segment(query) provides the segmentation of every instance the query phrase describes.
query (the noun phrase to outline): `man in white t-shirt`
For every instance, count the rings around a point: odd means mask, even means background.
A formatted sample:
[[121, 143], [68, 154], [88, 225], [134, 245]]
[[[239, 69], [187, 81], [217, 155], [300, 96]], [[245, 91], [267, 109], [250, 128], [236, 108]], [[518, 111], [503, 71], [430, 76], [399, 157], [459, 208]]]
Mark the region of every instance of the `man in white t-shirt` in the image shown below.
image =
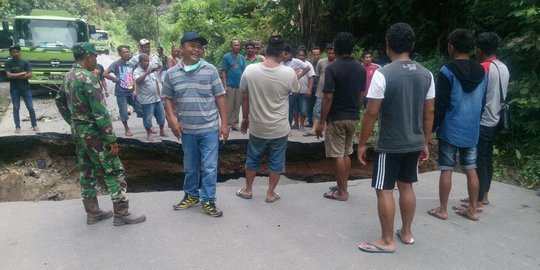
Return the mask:
[[246, 174], [246, 186], [237, 191], [236, 195], [245, 199], [252, 199], [252, 187], [256, 173], [262, 166], [264, 154], [268, 151], [269, 168], [269, 185], [265, 200], [268, 204], [274, 202], [280, 198], [279, 194], [274, 191], [279, 181], [281, 175], [285, 170], [285, 161], [287, 141], [290, 128], [288, 121], [289, 109], [289, 102], [288, 98], [290, 93], [298, 93], [300, 87], [296, 74], [293, 70], [280, 64], [282, 54], [284, 50], [284, 43], [281, 36], [271, 36], [268, 42], [266, 62], [252, 64], [246, 67], [240, 82], [240, 89], [243, 93], [242, 110], [243, 119], [241, 125], [241, 131], [244, 135], [249, 128], [249, 138], [247, 156], [245, 168]]
[[314, 78], [315, 74], [314, 69], [311, 63], [306, 60], [307, 49], [302, 46], [297, 50], [297, 55], [298, 59], [302, 61], [308, 65], [309, 70], [306, 75], [299, 79], [300, 87], [299, 96], [298, 94], [297, 103], [294, 112], [294, 119], [295, 123], [299, 123], [299, 130], [303, 132], [305, 131], [304, 127], [305, 121], [308, 116], [308, 107], [310, 103], [310, 100], [314, 83]]
[[[283, 58], [281, 64], [291, 68], [296, 72], [298, 80], [302, 79], [311, 69], [307, 63], [299, 59], [292, 57], [292, 48], [288, 45], [284, 45], [284, 49]], [[294, 129], [298, 129], [299, 125], [298, 121], [293, 122], [293, 113], [297, 112], [298, 103], [299, 95], [297, 94], [292, 94], [289, 98], [289, 123]]]

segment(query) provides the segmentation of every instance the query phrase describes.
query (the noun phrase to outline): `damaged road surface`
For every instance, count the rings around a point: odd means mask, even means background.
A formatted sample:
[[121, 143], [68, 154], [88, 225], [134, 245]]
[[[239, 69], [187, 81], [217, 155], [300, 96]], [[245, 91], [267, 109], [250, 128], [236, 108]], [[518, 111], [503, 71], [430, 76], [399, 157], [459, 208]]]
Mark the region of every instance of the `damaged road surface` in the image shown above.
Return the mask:
[[[80, 194], [78, 180], [79, 171], [76, 167], [75, 150], [71, 135], [56, 133], [40, 133], [33, 135], [8, 136], [0, 137], [0, 149], [6, 149], [0, 153], [0, 185], [4, 188], [0, 189], [0, 201], [37, 200], [55, 200], [79, 198]], [[182, 189], [183, 173], [183, 152], [179, 142], [165, 140], [155, 143], [146, 143], [136, 139], [118, 138], [121, 159], [126, 169], [129, 192], [134, 192], [178, 190]], [[308, 182], [316, 182], [333, 181], [334, 164], [333, 160], [324, 158], [324, 143], [314, 143], [289, 142], [287, 152], [287, 163], [285, 177], [292, 179]], [[223, 144], [220, 149], [218, 168], [220, 182], [239, 178], [244, 176], [245, 157], [247, 150], [247, 140], [237, 139]], [[369, 177], [370, 167], [361, 168], [354, 164], [351, 175], [351, 179], [356, 179]], [[261, 170], [261, 175], [267, 175], [267, 162]], [[100, 194], [107, 194], [102, 182], [100, 188]]]

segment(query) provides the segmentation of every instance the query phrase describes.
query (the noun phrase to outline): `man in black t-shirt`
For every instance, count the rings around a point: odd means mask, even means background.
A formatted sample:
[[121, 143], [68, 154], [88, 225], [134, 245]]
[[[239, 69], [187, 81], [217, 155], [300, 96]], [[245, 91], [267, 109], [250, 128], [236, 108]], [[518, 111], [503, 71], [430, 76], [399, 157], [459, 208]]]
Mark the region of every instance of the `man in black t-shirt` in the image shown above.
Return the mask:
[[8, 49], [12, 59], [8, 59], [5, 64], [5, 70], [10, 82], [10, 93], [13, 106], [13, 115], [16, 129], [15, 133], [21, 133], [19, 112], [20, 106], [20, 98], [22, 97], [28, 111], [29, 111], [32, 128], [34, 131], [38, 131], [36, 116], [33, 106], [32, 95], [28, 79], [32, 78], [32, 72], [30, 63], [20, 58], [20, 46], [14, 45]]
[[325, 75], [325, 81], [323, 90], [324, 94], [322, 102], [320, 123], [317, 128], [316, 133], [317, 138], [323, 137], [324, 124], [326, 121], [325, 142], [326, 157], [334, 158], [336, 165], [336, 176], [337, 186], [331, 187], [329, 191], [323, 195], [325, 198], [343, 201], [348, 199], [347, 183], [351, 165], [350, 156], [353, 152], [353, 139], [359, 118], [360, 106], [363, 100], [362, 92], [364, 91], [366, 74], [364, 67], [356, 60], [351, 55], [354, 45], [354, 38], [351, 33], [341, 32], [336, 35], [334, 39], [334, 49], [337, 56], [337, 60], [326, 68]]

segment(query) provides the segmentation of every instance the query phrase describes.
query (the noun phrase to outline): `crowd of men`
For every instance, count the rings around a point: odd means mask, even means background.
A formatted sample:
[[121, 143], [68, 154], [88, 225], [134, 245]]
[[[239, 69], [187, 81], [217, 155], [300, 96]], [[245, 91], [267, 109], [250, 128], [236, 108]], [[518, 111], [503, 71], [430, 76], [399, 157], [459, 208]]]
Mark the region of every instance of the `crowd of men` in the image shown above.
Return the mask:
[[[235, 193], [242, 199], [252, 200], [255, 175], [261, 169], [265, 155], [268, 162], [269, 183], [264, 202], [273, 203], [281, 198], [276, 190], [280, 177], [285, 171], [285, 156], [291, 129], [303, 130], [305, 135], [324, 139], [326, 157], [334, 160], [336, 184], [323, 194], [324, 198], [340, 201], [348, 200], [347, 182], [349, 177], [355, 132], [360, 120], [360, 109], [366, 106], [362, 119], [357, 151], [359, 164], [366, 165], [367, 141], [377, 121], [379, 129], [372, 181], [377, 197], [377, 207], [381, 228], [381, 237], [373, 241], [361, 243], [358, 249], [372, 253], [395, 253], [394, 228], [395, 205], [393, 191], [397, 184], [402, 224], [395, 234], [403, 244], [413, 244], [412, 223], [416, 207], [416, 199], [412, 184], [418, 181], [418, 164], [428, 160], [433, 131], [438, 139], [438, 167], [440, 171], [440, 206], [426, 212], [430, 215], [443, 220], [448, 218], [448, 200], [451, 187], [451, 177], [458, 160], [467, 177], [469, 196], [463, 199], [463, 204], [452, 207], [456, 214], [475, 221], [489, 203], [488, 197], [493, 169], [493, 141], [496, 135], [500, 109], [506, 96], [509, 78], [508, 68], [496, 58], [499, 37], [493, 32], [480, 33], [475, 37], [468, 29], [455, 29], [448, 37], [448, 53], [451, 59], [441, 67], [436, 84], [432, 73], [410, 57], [415, 43], [415, 31], [407, 23], [398, 23], [389, 27], [386, 34], [386, 53], [392, 62], [382, 67], [373, 63], [373, 55], [369, 52], [362, 53], [361, 62], [352, 57], [355, 39], [351, 33], [341, 32], [324, 49], [327, 58], [321, 59], [321, 47], [311, 48], [311, 60], [307, 61], [308, 49], [302, 45], [294, 52], [278, 34], [267, 40], [264, 56], [259, 54], [260, 43], [248, 41], [244, 45], [246, 55], [240, 54], [241, 42], [235, 39], [230, 42], [231, 50], [223, 58], [220, 70], [204, 60], [204, 47], [209, 41], [195, 32], [185, 32], [170, 57], [165, 57], [161, 48], [158, 55], [151, 54], [149, 41], [143, 38], [139, 43], [139, 52], [132, 57], [128, 46], [120, 45], [117, 50], [120, 58], [105, 70], [96, 66], [96, 54], [94, 46], [84, 42], [73, 47], [76, 65], [67, 75], [56, 99], [61, 114], [70, 125], [76, 146], [83, 201], [89, 225], [114, 216], [114, 225], [134, 224], [145, 221], [145, 216], [129, 213], [124, 169], [118, 157], [118, 147], [110, 119], [104, 104], [103, 77], [115, 82], [115, 94], [126, 136], [133, 136], [128, 124], [127, 104], [131, 105], [138, 117], [142, 117], [148, 140], [153, 140], [152, 117], [156, 118], [160, 136], [167, 136], [164, 127], [166, 121], [174, 136], [182, 142], [185, 173], [183, 198], [172, 206], [174, 210], [187, 209], [200, 203], [202, 212], [218, 218], [224, 214], [216, 205], [216, 188], [220, 137], [225, 143], [231, 130], [249, 134], [245, 166], [246, 184]], [[95, 190], [97, 169], [102, 169], [114, 206], [114, 213], [99, 209]], [[11, 70], [12, 92], [16, 91], [28, 73]], [[11, 67], [17, 65], [17, 47], [13, 47]], [[474, 48], [477, 60], [470, 59], [469, 54]]]

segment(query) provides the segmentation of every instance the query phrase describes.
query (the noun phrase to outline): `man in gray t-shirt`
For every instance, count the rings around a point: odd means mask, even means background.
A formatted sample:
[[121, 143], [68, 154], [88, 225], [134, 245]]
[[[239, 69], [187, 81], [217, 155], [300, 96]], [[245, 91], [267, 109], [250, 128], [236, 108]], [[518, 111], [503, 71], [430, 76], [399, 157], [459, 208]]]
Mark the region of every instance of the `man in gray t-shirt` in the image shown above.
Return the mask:
[[[484, 205], [489, 204], [488, 193], [489, 192], [493, 173], [493, 143], [496, 138], [502, 105], [501, 100], [506, 100], [510, 74], [506, 65], [497, 59], [497, 51], [500, 39], [496, 33], [492, 32], [479, 33], [475, 40], [476, 54], [478, 60], [484, 68], [488, 77], [487, 91], [485, 98], [485, 104], [480, 123], [479, 138], [477, 146], [477, 170], [479, 181], [478, 209], [482, 209]], [[500, 96], [502, 91], [503, 98]], [[468, 202], [468, 198], [464, 201]]]
[[294, 71], [280, 64], [281, 56], [283, 49], [283, 39], [279, 36], [271, 36], [267, 48], [267, 57], [265, 62], [249, 65], [244, 72], [240, 81], [240, 89], [243, 94], [242, 110], [243, 120], [241, 126], [241, 131], [244, 135], [249, 128], [249, 138], [247, 156], [245, 168], [246, 174], [246, 186], [237, 191], [236, 195], [245, 199], [251, 199], [254, 180], [257, 171], [261, 168], [265, 153], [268, 153], [269, 167], [269, 184], [266, 196], [265, 202], [270, 203], [274, 202], [281, 197], [275, 191], [281, 175], [285, 170], [285, 159], [288, 136], [290, 129], [288, 122], [289, 107], [288, 100], [289, 93], [298, 93], [300, 87]]
[[153, 137], [152, 134], [157, 132], [152, 130], [152, 117], [153, 115], [156, 119], [160, 129], [160, 136], [167, 137], [164, 130], [165, 114], [163, 104], [160, 97], [160, 89], [157, 74], [157, 68], [151, 68], [149, 56], [145, 53], [141, 53], [139, 56], [140, 67], [136, 68], [133, 74], [137, 87], [137, 98], [142, 106], [143, 120], [143, 124], [147, 132], [147, 141], [153, 141]]
[[313, 123], [311, 131], [306, 132], [303, 136], [307, 137], [308, 136], [316, 136], [316, 130], [319, 124], [321, 115], [321, 107], [323, 95], [323, 91], [325, 80], [325, 76], [326, 68], [335, 61], [336, 57], [334, 49], [333, 44], [328, 44], [326, 48], [326, 52], [327, 58], [319, 60], [316, 67], [316, 76], [318, 80], [316, 87], [315, 96], [316, 94], [316, 99], [313, 110]]
[[393, 63], [375, 71], [368, 93], [368, 105], [362, 121], [362, 128], [358, 148], [358, 160], [364, 167], [367, 148], [366, 144], [378, 117], [379, 121], [379, 137], [376, 149], [376, 157], [373, 169], [372, 187], [375, 187], [378, 203], [378, 212], [381, 223], [382, 235], [380, 239], [360, 244], [359, 249], [365, 252], [374, 253], [394, 253], [396, 248], [393, 236], [395, 208], [393, 193], [396, 181], [400, 195], [399, 201], [403, 226], [397, 232], [398, 239], [405, 244], [414, 244], [411, 228], [416, 206], [416, 201], [412, 185], [418, 179], [417, 172], [418, 161], [423, 162], [429, 159], [428, 143], [431, 137], [434, 113], [434, 100], [435, 94], [433, 78], [431, 73], [417, 62], [411, 60], [409, 55], [414, 43], [414, 31], [408, 24], [398, 23], [391, 26], [387, 31], [386, 37], [387, 45], [387, 54]]

